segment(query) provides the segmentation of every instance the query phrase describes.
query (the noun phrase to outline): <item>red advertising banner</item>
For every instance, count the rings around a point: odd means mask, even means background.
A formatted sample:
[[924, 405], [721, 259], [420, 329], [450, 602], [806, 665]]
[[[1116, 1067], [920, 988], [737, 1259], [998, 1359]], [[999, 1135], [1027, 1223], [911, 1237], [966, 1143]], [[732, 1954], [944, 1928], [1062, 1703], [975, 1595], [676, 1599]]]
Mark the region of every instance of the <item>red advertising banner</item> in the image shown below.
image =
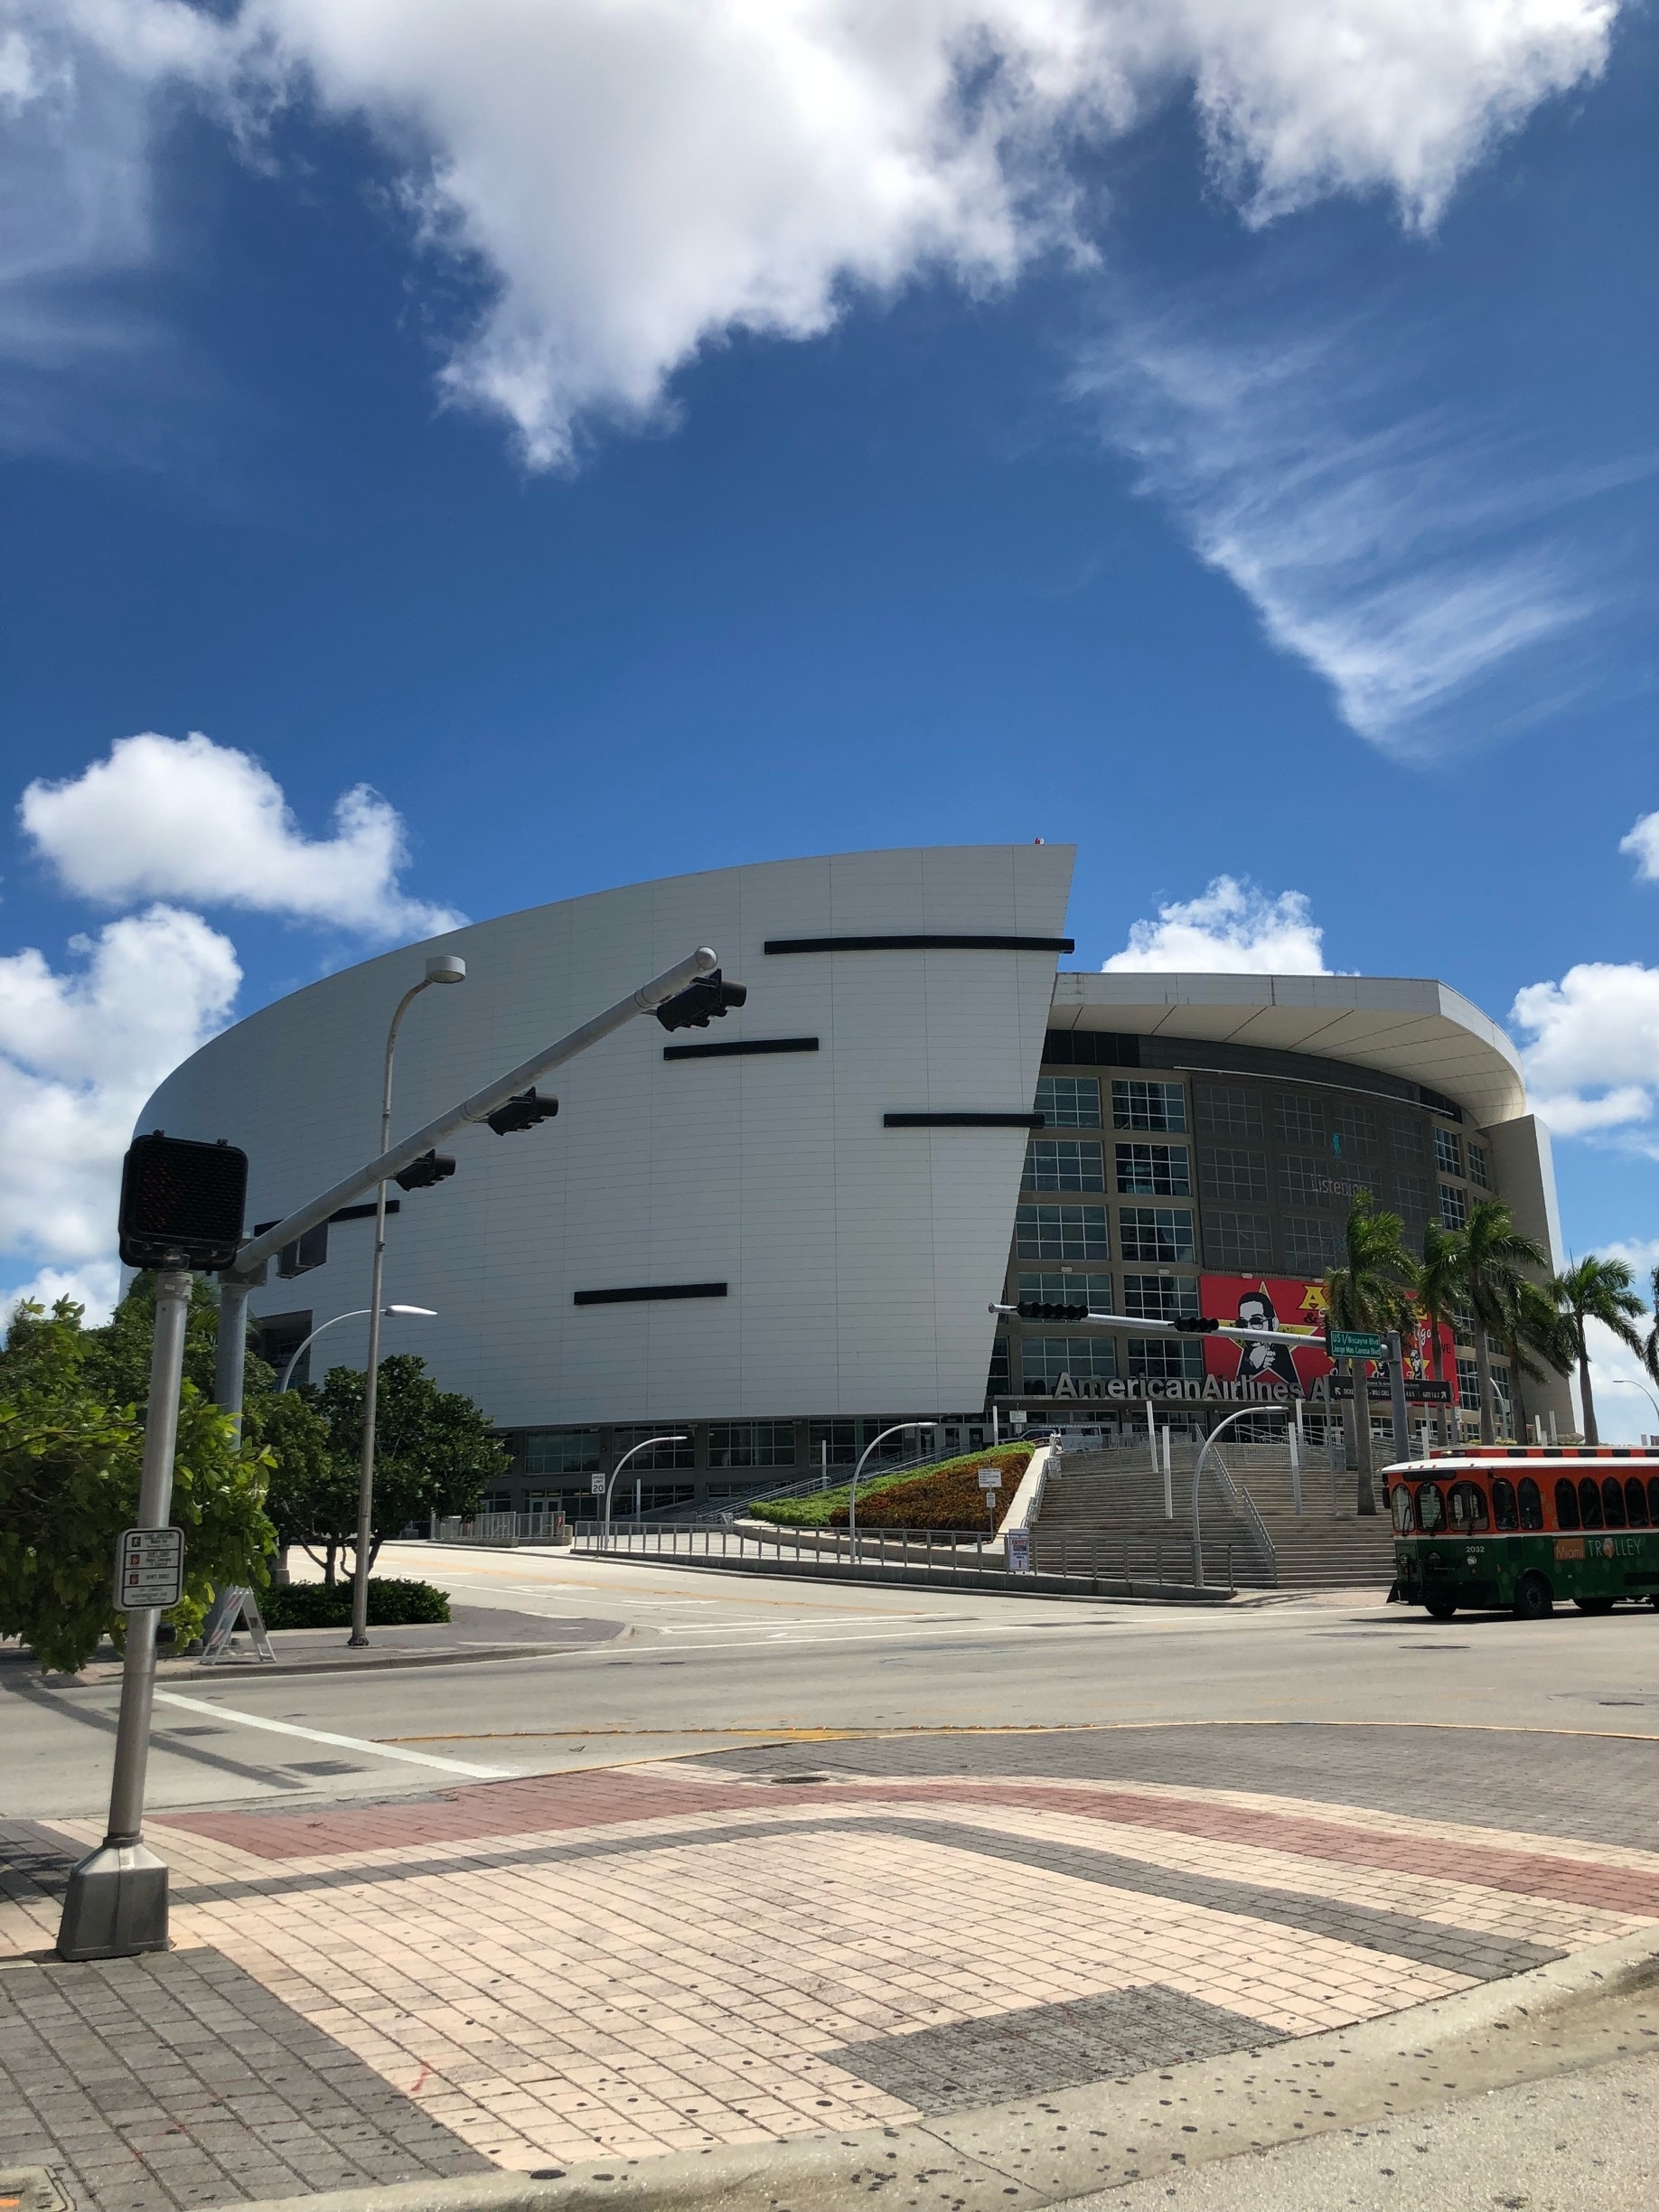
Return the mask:
[[[1237, 1382], [1262, 1385], [1264, 1396], [1310, 1396], [1320, 1377], [1333, 1371], [1321, 1342], [1326, 1303], [1323, 1284], [1292, 1279], [1203, 1275], [1199, 1280], [1201, 1313], [1231, 1325], [1285, 1330], [1310, 1329], [1314, 1336], [1308, 1347], [1204, 1337], [1205, 1373]], [[1435, 1381], [1433, 1329], [1420, 1318], [1402, 1337], [1409, 1397], [1415, 1384]], [[1440, 1378], [1455, 1389], [1457, 1372], [1452, 1330], [1442, 1323]], [[1383, 1371], [1368, 1364], [1367, 1375], [1380, 1375]]]

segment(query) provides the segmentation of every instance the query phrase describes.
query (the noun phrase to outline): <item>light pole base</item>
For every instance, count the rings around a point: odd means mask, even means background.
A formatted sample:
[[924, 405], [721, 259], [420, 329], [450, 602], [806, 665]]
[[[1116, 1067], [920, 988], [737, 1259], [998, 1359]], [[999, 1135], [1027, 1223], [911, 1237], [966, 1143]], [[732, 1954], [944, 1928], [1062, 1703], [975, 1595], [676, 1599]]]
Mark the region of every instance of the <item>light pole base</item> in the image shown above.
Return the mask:
[[64, 1904], [56, 1955], [70, 1962], [136, 1955], [169, 1948], [168, 1869], [166, 1863], [141, 1842], [104, 1844], [72, 1869]]

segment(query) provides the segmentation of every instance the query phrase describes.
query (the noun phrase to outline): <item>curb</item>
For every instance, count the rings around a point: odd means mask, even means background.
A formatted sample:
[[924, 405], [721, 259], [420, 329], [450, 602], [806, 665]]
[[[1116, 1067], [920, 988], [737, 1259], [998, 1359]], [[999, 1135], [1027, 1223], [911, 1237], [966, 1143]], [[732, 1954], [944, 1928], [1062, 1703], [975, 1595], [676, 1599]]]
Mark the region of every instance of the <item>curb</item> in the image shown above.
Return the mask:
[[1523, 1973], [1354, 2026], [930, 2121], [757, 2145], [589, 2163], [541, 2175], [499, 2172], [248, 2202], [223, 2212], [595, 2212], [621, 2204], [629, 2212], [848, 2212], [877, 2193], [910, 2212], [1000, 2212], [1009, 2199], [1034, 2209], [1138, 2180], [1517, 2084], [1581, 2070], [1633, 2051], [1659, 2052], [1659, 1932], [1651, 1928]]
[[[689, 1555], [618, 1552], [577, 1554], [586, 1558], [614, 1560], [622, 1564], [704, 1573], [751, 1574], [828, 1582], [846, 1582], [933, 1589], [942, 1591], [981, 1590], [992, 1595], [1065, 1599], [1075, 1602], [1210, 1607], [1229, 1605], [1243, 1593], [1171, 1584], [1164, 1588], [1101, 1575], [1088, 1590], [1074, 1587], [1084, 1577], [1062, 1578], [1036, 1571], [1021, 1574], [993, 1570], [904, 1569], [896, 1564], [866, 1567], [847, 1562], [831, 1569], [802, 1560], [693, 1559]], [[477, 1546], [481, 1551], [505, 1547]]]

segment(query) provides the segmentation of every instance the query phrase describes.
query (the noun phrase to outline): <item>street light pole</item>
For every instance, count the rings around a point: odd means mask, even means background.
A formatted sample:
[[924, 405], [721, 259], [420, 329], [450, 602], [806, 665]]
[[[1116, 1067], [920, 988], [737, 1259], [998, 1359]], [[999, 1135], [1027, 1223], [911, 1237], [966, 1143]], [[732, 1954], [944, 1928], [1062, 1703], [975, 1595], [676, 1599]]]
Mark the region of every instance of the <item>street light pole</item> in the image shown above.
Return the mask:
[[895, 1424], [879, 1433], [866, 1448], [856, 1466], [849, 1490], [849, 1558], [852, 1563], [858, 1563], [857, 1496], [858, 1482], [866, 1463], [877, 1446], [889, 1437], [914, 1429], [934, 1429], [938, 1424], [930, 1420], [913, 1420]]
[[[289, 1386], [298, 1362], [314, 1340], [326, 1330], [341, 1322], [367, 1316], [370, 1308], [355, 1309], [333, 1317], [312, 1331], [301, 1343], [286, 1363], [278, 1387], [278, 1394], [285, 1392]], [[381, 1309], [386, 1317], [436, 1317], [435, 1310], [405, 1304], [390, 1304]]]
[[[376, 1184], [376, 1208], [368, 1355], [365, 1387], [351, 1627], [348, 1646], [360, 1649], [367, 1645], [368, 1588], [372, 1521], [375, 1436], [386, 1226], [387, 1183], [383, 1177]], [[389, 1148], [395, 1044], [403, 1016], [416, 997], [432, 985], [461, 983], [466, 976], [465, 961], [451, 954], [428, 958], [423, 979], [406, 991], [394, 1012], [388, 1032], [384, 1060], [380, 1152], [383, 1156]]]
[[1618, 1377], [1605, 1377], [1600, 1387], [1617, 1386], [1636, 1388], [1647, 1398], [1650, 1404], [1654, 1409], [1656, 1420], [1659, 1420], [1659, 1401], [1655, 1401], [1653, 1393], [1644, 1385], [1629, 1378]]
[[659, 1444], [670, 1443], [676, 1444], [689, 1439], [683, 1435], [665, 1435], [642, 1439], [626, 1451], [617, 1462], [607, 1482], [604, 1500], [603, 1521], [604, 1542], [608, 1547], [611, 1520], [612, 1496], [617, 1476], [635, 1455]]
[[1292, 1409], [1287, 1404], [1268, 1403], [1264, 1405], [1246, 1407], [1226, 1416], [1210, 1431], [1195, 1457], [1191, 1493], [1191, 1535], [1194, 1588], [1204, 1588], [1200, 1514], [1200, 1480], [1209, 1453], [1223, 1431], [1234, 1422], [1263, 1412], [1281, 1414], [1289, 1421]]

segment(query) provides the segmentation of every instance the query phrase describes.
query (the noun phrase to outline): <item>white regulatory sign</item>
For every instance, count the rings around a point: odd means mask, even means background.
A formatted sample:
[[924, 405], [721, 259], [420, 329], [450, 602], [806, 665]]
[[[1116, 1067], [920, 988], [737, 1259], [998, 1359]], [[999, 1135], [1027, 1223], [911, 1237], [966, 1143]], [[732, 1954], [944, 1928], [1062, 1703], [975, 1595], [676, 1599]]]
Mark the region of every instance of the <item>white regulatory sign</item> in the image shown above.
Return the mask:
[[183, 1561], [183, 1532], [176, 1527], [126, 1530], [119, 1538], [113, 1601], [117, 1609], [171, 1608], [182, 1597]]
[[998, 1467], [981, 1467], [978, 1471], [979, 1486], [985, 1492], [999, 1491], [1002, 1486], [1002, 1472]]
[[606, 1490], [607, 1479], [603, 1474], [594, 1474], [591, 1478], [590, 1486], [592, 1495], [603, 1495]]

